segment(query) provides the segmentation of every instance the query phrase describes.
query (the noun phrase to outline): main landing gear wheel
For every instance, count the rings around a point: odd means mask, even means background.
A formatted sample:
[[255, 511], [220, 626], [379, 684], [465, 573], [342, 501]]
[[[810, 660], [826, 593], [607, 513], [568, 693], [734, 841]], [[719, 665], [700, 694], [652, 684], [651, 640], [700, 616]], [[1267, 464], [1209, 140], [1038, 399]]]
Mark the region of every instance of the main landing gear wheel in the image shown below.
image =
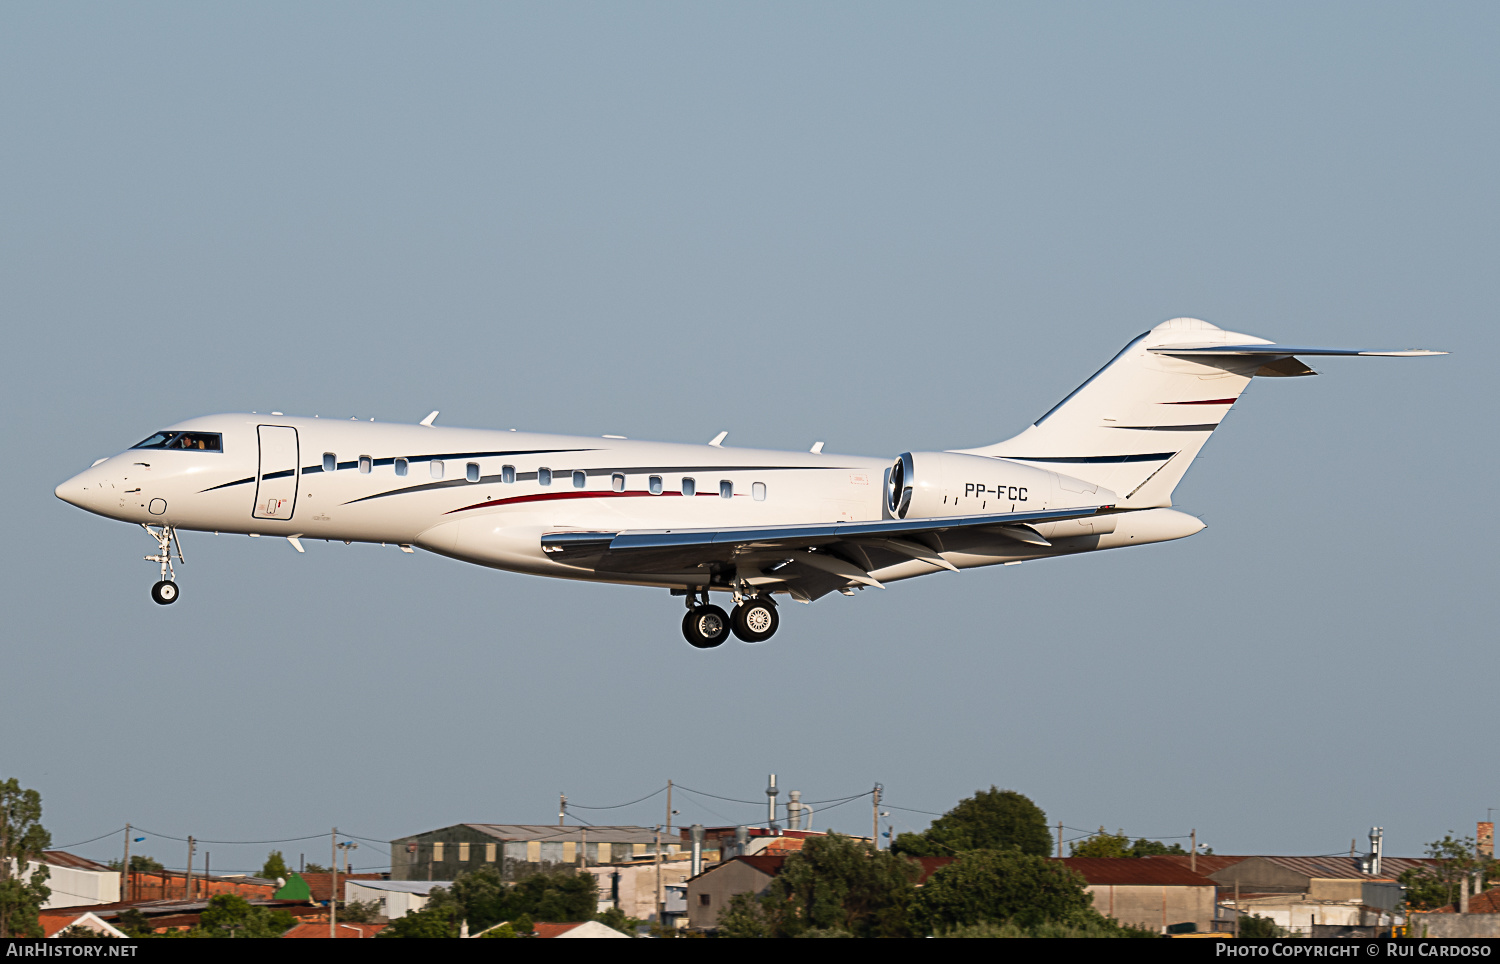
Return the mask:
[[719, 646], [728, 638], [730, 631], [730, 621], [728, 615], [719, 607], [712, 605], [694, 607], [685, 615], [682, 625], [683, 634], [690, 645], [700, 649], [707, 649]]
[[158, 582], [152, 587], [151, 596], [155, 602], [162, 605], [168, 605], [176, 601], [179, 595], [179, 590], [177, 584], [170, 580], [163, 580]]
[[779, 618], [776, 605], [767, 598], [756, 597], [744, 601], [734, 609], [731, 622], [733, 633], [742, 641], [748, 643], [758, 643], [769, 639], [776, 631], [779, 625]]

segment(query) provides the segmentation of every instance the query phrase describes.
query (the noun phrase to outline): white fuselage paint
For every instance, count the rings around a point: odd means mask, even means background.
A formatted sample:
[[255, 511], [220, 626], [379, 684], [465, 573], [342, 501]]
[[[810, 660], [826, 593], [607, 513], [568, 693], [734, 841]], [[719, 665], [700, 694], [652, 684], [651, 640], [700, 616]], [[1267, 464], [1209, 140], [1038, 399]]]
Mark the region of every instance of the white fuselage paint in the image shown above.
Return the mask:
[[[541, 551], [541, 535], [558, 532], [712, 528], [872, 521], [890, 518], [883, 493], [891, 459], [472, 429], [246, 414], [192, 418], [162, 431], [221, 434], [222, 452], [131, 449], [98, 463], [55, 489], [59, 499], [118, 521], [205, 531], [415, 546], [480, 565], [547, 576], [680, 588], [703, 583], [702, 572], [608, 573], [554, 561]], [[1157, 507], [1037, 526], [1052, 547], [1029, 545], [1000, 535], [967, 533], [941, 552], [952, 565], [967, 568], [1182, 538], [1204, 527], [1195, 517]], [[1058, 483], [1058, 475], [1032, 466], [1001, 462], [1016, 479], [1030, 472], [1029, 508], [1045, 510], [1080, 498]], [[912, 559], [871, 573], [882, 582], [942, 571], [932, 564]], [[323, 471], [325, 452], [335, 456], [336, 471]], [[696, 495], [683, 496], [683, 479], [696, 482]], [[479, 482], [467, 481], [468, 464], [477, 463]], [[537, 473], [550, 468], [552, 484], [543, 486]], [[406, 459], [407, 475], [397, 476], [396, 459]], [[583, 488], [574, 485], [574, 472], [586, 472]], [[442, 463], [441, 479], [430, 470], [434, 460]], [[506, 466], [513, 467], [516, 481], [506, 482]], [[732, 497], [720, 496], [725, 482], [732, 486]], [[653, 494], [653, 477], [660, 477], [660, 494]]]

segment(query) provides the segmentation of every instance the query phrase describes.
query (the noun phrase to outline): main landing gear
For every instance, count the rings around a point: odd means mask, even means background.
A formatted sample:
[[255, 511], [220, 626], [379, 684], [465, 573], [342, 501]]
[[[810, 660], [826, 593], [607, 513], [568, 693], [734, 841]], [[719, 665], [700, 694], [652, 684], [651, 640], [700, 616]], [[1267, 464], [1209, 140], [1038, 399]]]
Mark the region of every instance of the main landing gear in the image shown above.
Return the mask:
[[158, 542], [158, 554], [144, 556], [145, 561], [156, 562], [160, 564], [160, 579], [151, 588], [151, 598], [160, 605], [168, 605], [176, 601], [179, 596], [179, 589], [175, 581], [175, 572], [172, 562], [172, 551], [175, 545], [178, 562], [185, 562], [181, 550], [175, 527], [167, 525], [154, 526], [142, 523], [142, 527]]
[[710, 603], [706, 589], [700, 593], [690, 593], [687, 598], [688, 611], [682, 622], [683, 635], [691, 646], [701, 649], [710, 649], [720, 645], [727, 640], [731, 632], [743, 642], [758, 643], [769, 639], [780, 625], [776, 606], [769, 596], [740, 597], [731, 616], [721, 608]]

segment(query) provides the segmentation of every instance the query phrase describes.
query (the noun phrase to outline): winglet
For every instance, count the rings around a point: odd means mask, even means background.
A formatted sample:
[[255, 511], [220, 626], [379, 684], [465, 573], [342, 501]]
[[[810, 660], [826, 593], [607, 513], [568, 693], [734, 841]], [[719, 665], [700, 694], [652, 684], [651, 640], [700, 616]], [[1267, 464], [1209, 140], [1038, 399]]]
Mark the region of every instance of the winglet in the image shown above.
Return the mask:
[[435, 419], [439, 415], [439, 411], [434, 410], [422, 420], [419, 424], [426, 427], [432, 427]]
[[728, 432], [727, 430], [719, 433], [708, 443], [710, 446], [721, 447], [724, 440], [727, 436]]

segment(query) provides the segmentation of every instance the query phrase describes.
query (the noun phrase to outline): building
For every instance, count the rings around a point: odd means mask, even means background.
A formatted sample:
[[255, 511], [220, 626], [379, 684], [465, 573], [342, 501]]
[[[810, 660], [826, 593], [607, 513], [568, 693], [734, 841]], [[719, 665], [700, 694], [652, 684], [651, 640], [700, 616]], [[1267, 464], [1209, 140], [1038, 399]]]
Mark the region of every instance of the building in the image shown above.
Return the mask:
[[[334, 937], [347, 939], [362, 938], [373, 938], [388, 925], [383, 923], [348, 923], [336, 922]], [[299, 923], [280, 936], [284, 939], [329, 939], [329, 925], [325, 922]]]
[[425, 908], [433, 888], [452, 886], [452, 881], [416, 881], [356, 880], [350, 879], [345, 882], [343, 896], [345, 902], [356, 901], [364, 903], [378, 901], [382, 908], [381, 914], [392, 921]]
[[1092, 896], [1094, 910], [1123, 924], [1165, 933], [1173, 926], [1184, 931], [1189, 923], [1194, 931], [1205, 932], [1215, 929], [1216, 881], [1170, 861], [1147, 858], [1052, 858], [1081, 875], [1087, 883], [1086, 891]]
[[599, 894], [598, 911], [617, 908], [629, 917], [644, 921], [656, 921], [658, 917], [658, 880], [662, 891], [661, 898], [665, 905], [666, 924], [672, 925], [686, 914], [687, 881], [691, 875], [691, 862], [688, 854], [667, 854], [659, 866], [651, 853], [640, 859], [584, 868], [586, 872], [595, 876]]
[[57, 910], [44, 910], [37, 916], [45, 938], [55, 938], [71, 928], [91, 932], [98, 938], [128, 938], [127, 934], [102, 919], [94, 913], [73, 908]]
[[[506, 825], [467, 823], [391, 840], [391, 880], [454, 880], [460, 873], [488, 865], [499, 869], [504, 879], [513, 881], [533, 873], [608, 863], [655, 850], [658, 838], [654, 829], [636, 826], [608, 826]], [[675, 853], [683, 849], [679, 842], [663, 843], [667, 851]]]
[[[43, 861], [49, 873], [46, 885], [52, 892], [43, 909], [109, 904], [120, 901], [120, 872], [100, 863], [59, 850], [43, 851]], [[24, 876], [29, 877], [38, 867], [37, 862], [29, 862]]]

